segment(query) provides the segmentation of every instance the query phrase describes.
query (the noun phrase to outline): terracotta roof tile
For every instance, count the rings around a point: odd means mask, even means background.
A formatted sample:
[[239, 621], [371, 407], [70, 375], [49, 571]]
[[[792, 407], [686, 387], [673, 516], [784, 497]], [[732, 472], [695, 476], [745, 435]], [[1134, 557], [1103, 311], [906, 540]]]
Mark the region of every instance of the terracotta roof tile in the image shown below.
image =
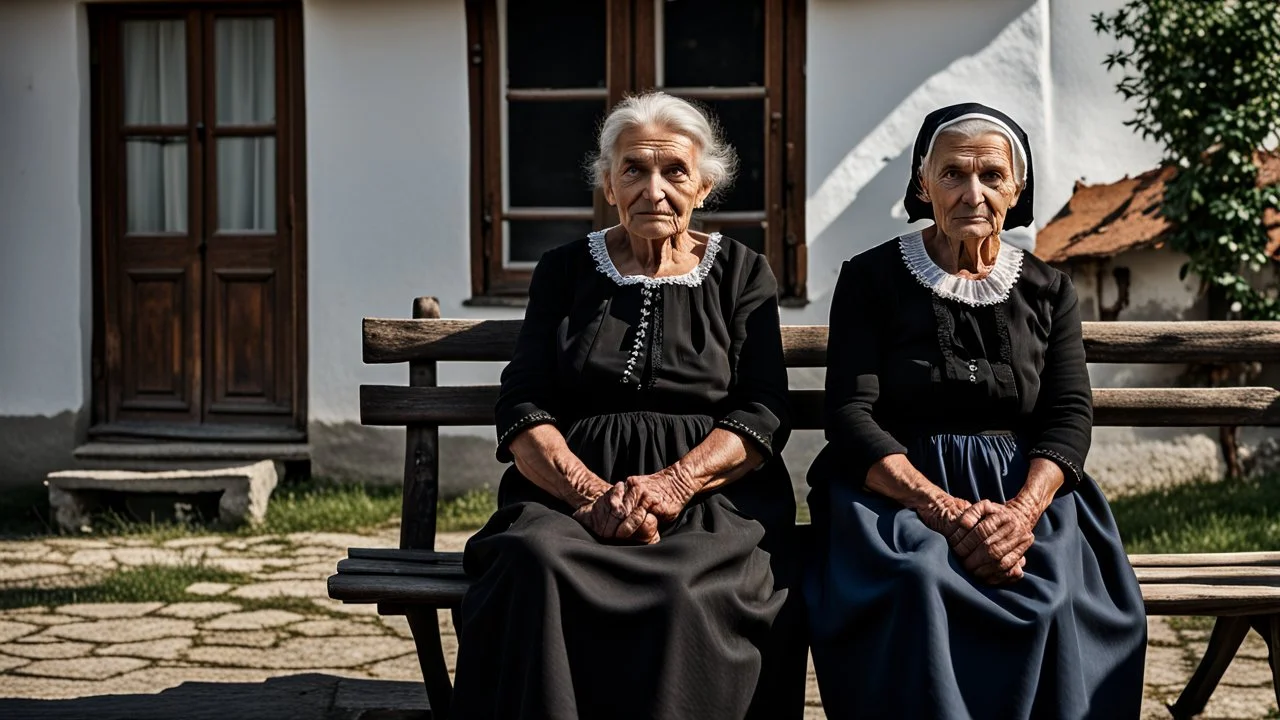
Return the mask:
[[[1131, 178], [1127, 177], [1114, 183], [1095, 185], [1076, 184], [1071, 199], [1047, 225], [1037, 233], [1035, 255], [1048, 262], [1061, 262], [1075, 258], [1098, 258], [1111, 257], [1129, 250], [1160, 245], [1171, 224], [1159, 214], [1165, 184], [1175, 175], [1175, 167], [1164, 166]], [[1280, 184], [1280, 153], [1265, 153], [1258, 156], [1260, 186]], [[1280, 212], [1270, 208], [1263, 216], [1271, 239], [1266, 252], [1280, 260]]]

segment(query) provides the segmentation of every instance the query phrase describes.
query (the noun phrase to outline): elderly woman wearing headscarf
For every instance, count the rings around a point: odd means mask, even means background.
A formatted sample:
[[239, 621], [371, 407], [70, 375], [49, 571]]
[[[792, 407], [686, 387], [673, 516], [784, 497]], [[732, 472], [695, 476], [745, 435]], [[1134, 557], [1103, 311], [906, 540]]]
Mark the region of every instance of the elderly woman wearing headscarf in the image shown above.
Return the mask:
[[832, 718], [1136, 718], [1141, 704], [1145, 638], [1143, 602], [1105, 498], [1082, 468], [1090, 442], [1092, 407], [1075, 290], [1068, 276], [1001, 240], [1001, 230], [1032, 223], [1033, 166], [1025, 132], [1003, 113], [978, 104], [962, 104], [929, 113], [916, 141], [905, 204], [911, 219], [930, 218], [935, 224], [864, 252], [844, 264], [831, 305], [825, 420], [827, 444], [810, 470], [810, 497], [820, 552], [805, 581], [814, 659], [824, 707]]
[[788, 626], [786, 562], [775, 552], [795, 518], [794, 495], [780, 453], [788, 437], [787, 380], [782, 351], [775, 280], [764, 257], [728, 237], [690, 230], [691, 213], [731, 179], [736, 157], [707, 116], [690, 103], [659, 92], [624, 99], [603, 121], [593, 170], [608, 203], [617, 207], [620, 224], [548, 251], [533, 272], [525, 320], [497, 402], [498, 458], [514, 462], [501, 481], [498, 512], [467, 545], [463, 567], [476, 581], [462, 601], [455, 718], [785, 718], [803, 713], [805, 657], [802, 632]]

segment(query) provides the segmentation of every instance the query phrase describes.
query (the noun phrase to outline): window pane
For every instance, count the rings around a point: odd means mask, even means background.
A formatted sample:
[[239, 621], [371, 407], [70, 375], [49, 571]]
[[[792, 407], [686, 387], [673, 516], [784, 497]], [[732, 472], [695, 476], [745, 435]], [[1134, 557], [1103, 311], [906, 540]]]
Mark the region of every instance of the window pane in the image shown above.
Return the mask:
[[592, 223], [588, 220], [543, 220], [508, 221], [506, 235], [508, 242], [508, 263], [536, 263], [546, 251], [586, 236], [592, 229]]
[[597, 101], [521, 102], [508, 103], [508, 207], [592, 207], [592, 193], [585, 168], [585, 161], [593, 146], [596, 127], [603, 117], [604, 104]]
[[180, 125], [186, 123], [187, 87], [185, 22], [181, 20], [132, 20], [121, 23], [123, 62], [123, 101], [124, 123], [128, 125]]
[[662, 50], [663, 74], [661, 84], [670, 87], [731, 86], [762, 86], [764, 82], [764, 0], [667, 0], [659, 5], [662, 16]]
[[606, 0], [585, 1], [579, 0], [510, 0], [506, 4], [506, 39], [508, 82], [509, 88], [603, 88], [606, 84]]
[[275, 137], [223, 137], [217, 139], [217, 167], [218, 229], [224, 231], [274, 231], [276, 227], [276, 151]]
[[733, 185], [713, 209], [725, 211], [765, 210], [764, 188], [765, 130], [764, 100], [720, 100], [704, 102], [721, 123], [728, 140], [736, 148], [740, 161], [739, 173]]
[[188, 156], [186, 139], [179, 137], [128, 138], [125, 145], [126, 179], [126, 225], [128, 233], [186, 232], [188, 213]]
[[221, 125], [271, 124], [275, 122], [275, 74], [274, 19], [269, 17], [250, 18], [219, 18], [216, 22], [216, 88], [217, 122]]

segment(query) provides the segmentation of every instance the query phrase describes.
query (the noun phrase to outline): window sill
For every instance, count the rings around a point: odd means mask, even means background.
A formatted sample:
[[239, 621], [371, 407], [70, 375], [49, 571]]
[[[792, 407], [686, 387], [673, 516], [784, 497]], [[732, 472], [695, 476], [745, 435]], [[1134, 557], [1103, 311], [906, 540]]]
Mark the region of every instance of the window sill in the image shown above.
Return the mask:
[[482, 295], [468, 298], [462, 301], [462, 305], [468, 307], [497, 307], [520, 308], [526, 307], [528, 303], [528, 296], [521, 296]]

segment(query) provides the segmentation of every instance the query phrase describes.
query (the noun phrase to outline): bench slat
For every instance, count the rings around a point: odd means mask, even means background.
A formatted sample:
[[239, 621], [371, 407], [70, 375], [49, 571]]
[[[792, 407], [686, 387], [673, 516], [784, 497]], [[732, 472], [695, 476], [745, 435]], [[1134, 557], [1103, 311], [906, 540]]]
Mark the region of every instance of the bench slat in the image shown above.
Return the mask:
[[1201, 585], [1231, 585], [1248, 586], [1267, 585], [1280, 588], [1280, 568], [1260, 567], [1139, 567], [1134, 569], [1141, 584], [1180, 584], [1191, 583]]
[[461, 564], [463, 553], [459, 552], [444, 552], [415, 549], [393, 548], [348, 548], [348, 557], [355, 559], [384, 560], [394, 561], [445, 564]]
[[[1226, 425], [1257, 426], [1280, 425], [1280, 391], [1266, 387], [1242, 388], [1110, 388], [1094, 390], [1095, 426], [1186, 427]], [[489, 425], [494, 422], [493, 410], [498, 394], [498, 386], [463, 386], [423, 387], [366, 385], [361, 387], [361, 420], [364, 425], [400, 426], [418, 423], [446, 426]], [[823, 390], [791, 390], [792, 420], [794, 429], [822, 429]]]
[[446, 563], [399, 562], [386, 560], [373, 560], [349, 558], [338, 561], [337, 570], [339, 574], [346, 573], [356, 575], [397, 575], [444, 578], [466, 578], [461, 564]]
[[426, 605], [442, 608], [456, 607], [472, 581], [465, 578], [436, 578], [404, 576], [336, 574], [328, 577], [328, 591], [331, 598], [350, 603], [377, 603], [415, 605]]
[[[1212, 363], [1280, 360], [1280, 322], [1252, 321], [1192, 321], [1184, 322], [1083, 322], [1084, 343], [1089, 362], [1105, 363]], [[428, 320], [365, 318], [364, 323], [364, 362], [373, 364], [407, 362], [415, 360], [507, 362], [511, 357], [522, 320]], [[788, 367], [822, 367], [826, 365], [827, 326], [784, 325], [782, 329], [785, 357]]]
[[1193, 584], [1142, 584], [1141, 589], [1147, 612], [1152, 615], [1190, 615], [1233, 616], [1276, 613], [1280, 611], [1280, 587], [1236, 586]]
[[1136, 568], [1145, 567], [1228, 567], [1232, 566], [1247, 567], [1280, 567], [1280, 552], [1269, 552], [1262, 552], [1159, 554], [1130, 554], [1129, 558], [1132, 566]]

